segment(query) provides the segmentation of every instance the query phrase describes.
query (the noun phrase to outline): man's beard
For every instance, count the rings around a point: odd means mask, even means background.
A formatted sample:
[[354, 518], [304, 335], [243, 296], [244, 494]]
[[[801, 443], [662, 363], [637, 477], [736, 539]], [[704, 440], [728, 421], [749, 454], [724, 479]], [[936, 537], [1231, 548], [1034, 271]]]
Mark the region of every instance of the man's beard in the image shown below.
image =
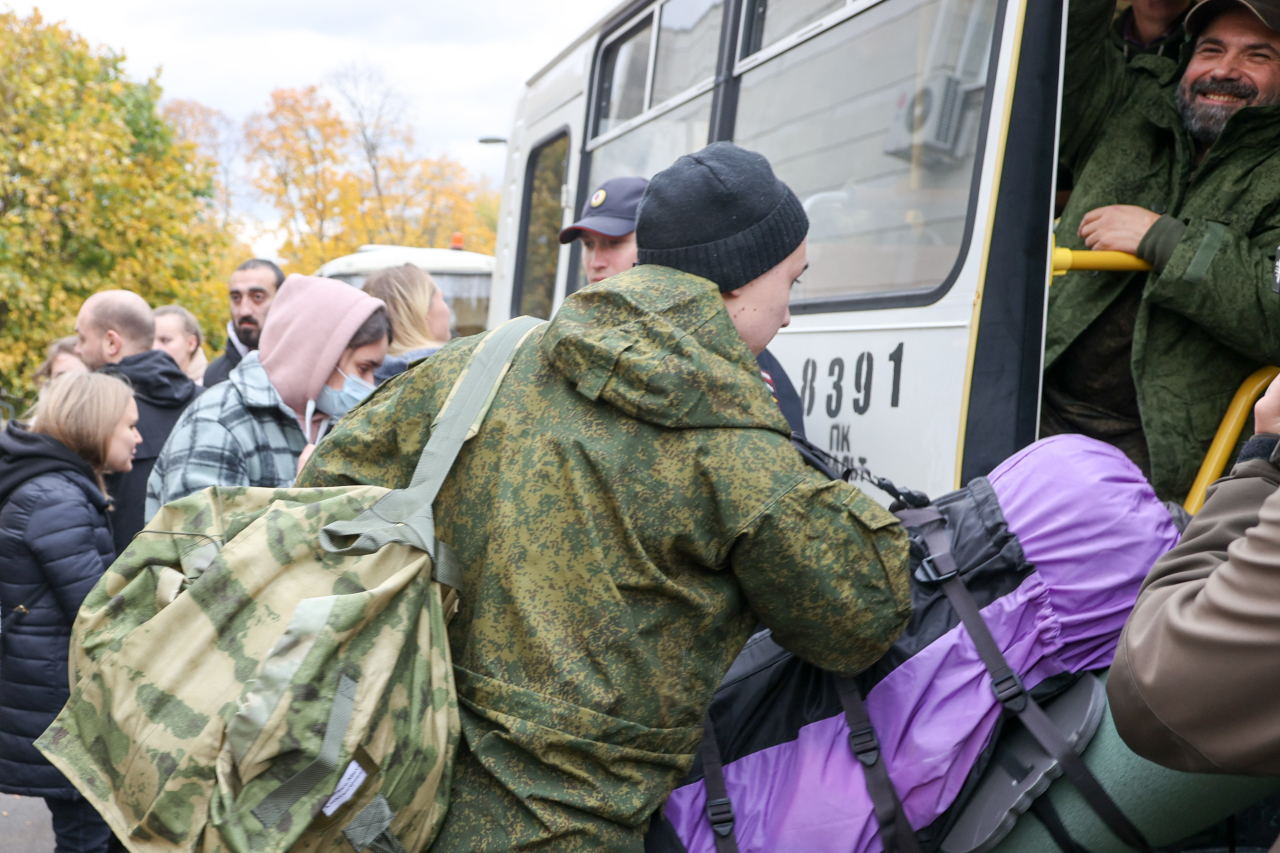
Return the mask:
[[[1265, 106], [1276, 102], [1276, 97], [1261, 98], [1257, 87], [1247, 80], [1210, 80], [1203, 77], [1192, 83], [1182, 82], [1177, 89], [1177, 105], [1186, 130], [1193, 140], [1203, 148], [1208, 148], [1217, 141], [1230, 118], [1241, 109], [1247, 106]], [[1194, 95], [1226, 95], [1241, 98], [1245, 101], [1241, 105], [1203, 103], [1195, 100]]]
[[250, 350], [258, 348], [261, 332], [261, 327], [255, 323], [250, 325], [241, 324], [237, 324], [235, 328], [235, 333], [240, 343]]

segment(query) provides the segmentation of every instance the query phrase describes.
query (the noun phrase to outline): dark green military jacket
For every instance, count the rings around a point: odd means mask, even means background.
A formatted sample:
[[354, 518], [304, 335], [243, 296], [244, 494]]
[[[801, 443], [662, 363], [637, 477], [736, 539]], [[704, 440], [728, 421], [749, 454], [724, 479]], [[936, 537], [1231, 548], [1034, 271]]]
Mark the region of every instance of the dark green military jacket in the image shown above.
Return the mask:
[[[790, 443], [788, 428], [712, 282], [664, 267], [640, 266], [570, 296], [551, 324], [534, 332], [517, 357], [479, 434], [462, 451], [435, 504], [439, 536], [456, 550], [466, 568], [461, 609], [449, 628], [465, 734], [449, 816], [433, 850], [639, 850], [647, 821], [690, 767], [714, 689], [755, 626], [762, 621], [784, 646], [819, 666], [843, 673], [857, 673], [884, 653], [910, 616], [906, 536], [894, 517], [848, 483], [829, 481], [808, 469]], [[459, 340], [384, 386], [321, 442], [299, 485], [373, 484], [406, 487], [432, 423], [476, 341]]]
[[1059, 247], [1086, 248], [1076, 232], [1086, 212], [1110, 204], [1135, 204], [1163, 214], [1144, 241], [1141, 253], [1157, 264], [1154, 272], [1133, 274], [1073, 272], [1055, 279], [1050, 289], [1045, 361], [1047, 370], [1137, 275], [1144, 279], [1134, 334], [1131, 365], [1142, 425], [1150, 452], [1153, 484], [1161, 498], [1183, 500], [1238, 383], [1260, 366], [1280, 362], [1280, 297], [1273, 290], [1275, 256], [1280, 237], [1280, 106], [1244, 108], [1234, 116], [1197, 167], [1193, 143], [1184, 130], [1176, 103], [1176, 85], [1191, 50], [1184, 49], [1182, 66], [1165, 57], [1141, 56], [1127, 63], [1107, 37], [1114, 0], [1071, 0], [1061, 142], [1061, 156], [1076, 176], [1075, 189], [1056, 232]]

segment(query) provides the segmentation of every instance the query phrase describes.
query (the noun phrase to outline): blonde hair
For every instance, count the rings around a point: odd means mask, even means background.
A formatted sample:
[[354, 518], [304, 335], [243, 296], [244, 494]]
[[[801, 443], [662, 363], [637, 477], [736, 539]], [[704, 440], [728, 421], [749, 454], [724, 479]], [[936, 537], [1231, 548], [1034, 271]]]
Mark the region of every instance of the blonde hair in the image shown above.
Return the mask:
[[73, 372], [61, 375], [47, 382], [41, 389], [32, 414], [31, 432], [48, 435], [58, 440], [87, 462], [95, 473], [100, 489], [106, 494], [103, 475], [111, 439], [117, 425], [124, 416], [133, 394], [128, 382], [114, 376], [100, 373]]
[[431, 276], [411, 263], [376, 271], [368, 277], [363, 288], [364, 292], [383, 301], [387, 307], [391, 323], [392, 334], [388, 353], [396, 355], [419, 349], [442, 346], [444, 342], [434, 338], [429, 330], [428, 316], [437, 286]]

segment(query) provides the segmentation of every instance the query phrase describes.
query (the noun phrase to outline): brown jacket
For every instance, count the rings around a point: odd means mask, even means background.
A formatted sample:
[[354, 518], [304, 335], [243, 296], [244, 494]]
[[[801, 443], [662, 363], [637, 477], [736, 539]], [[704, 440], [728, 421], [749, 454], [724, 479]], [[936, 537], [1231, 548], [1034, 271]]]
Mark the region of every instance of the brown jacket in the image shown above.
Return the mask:
[[1180, 543], [1153, 566], [1122, 635], [1107, 686], [1117, 730], [1137, 754], [1164, 766], [1181, 771], [1280, 775], [1280, 593], [1280, 451], [1275, 450], [1276, 436], [1256, 436], [1247, 444], [1231, 474], [1211, 487], [1206, 504], [1189, 525]]

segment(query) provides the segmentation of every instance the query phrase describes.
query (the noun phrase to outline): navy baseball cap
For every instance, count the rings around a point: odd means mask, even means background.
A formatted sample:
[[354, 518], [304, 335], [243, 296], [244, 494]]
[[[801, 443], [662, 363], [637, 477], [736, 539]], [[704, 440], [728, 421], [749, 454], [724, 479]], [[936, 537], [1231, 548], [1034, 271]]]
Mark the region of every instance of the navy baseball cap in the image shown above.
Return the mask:
[[643, 177], [619, 177], [604, 182], [590, 197], [585, 216], [560, 232], [559, 239], [560, 244], [567, 244], [580, 237], [582, 231], [590, 231], [613, 237], [621, 237], [636, 230], [636, 212], [641, 198], [649, 182]]

